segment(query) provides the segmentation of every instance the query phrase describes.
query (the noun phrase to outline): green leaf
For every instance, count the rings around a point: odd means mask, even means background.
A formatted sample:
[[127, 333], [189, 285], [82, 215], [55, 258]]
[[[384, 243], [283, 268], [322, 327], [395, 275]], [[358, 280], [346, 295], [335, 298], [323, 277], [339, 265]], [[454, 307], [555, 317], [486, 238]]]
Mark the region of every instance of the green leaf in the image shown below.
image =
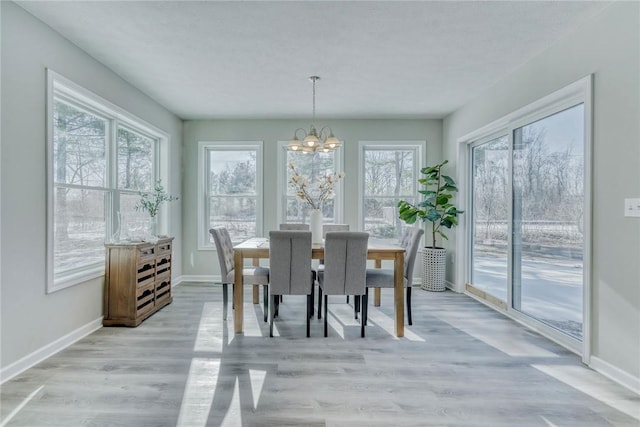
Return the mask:
[[442, 178], [445, 181], [446, 185], [450, 185], [455, 187], [455, 181], [449, 176], [443, 175]]
[[430, 209], [429, 211], [428, 209], [425, 216], [428, 221], [433, 222], [440, 220], [441, 216], [435, 209]]
[[445, 205], [452, 196], [448, 194], [440, 194], [437, 198], [436, 204], [439, 205]]

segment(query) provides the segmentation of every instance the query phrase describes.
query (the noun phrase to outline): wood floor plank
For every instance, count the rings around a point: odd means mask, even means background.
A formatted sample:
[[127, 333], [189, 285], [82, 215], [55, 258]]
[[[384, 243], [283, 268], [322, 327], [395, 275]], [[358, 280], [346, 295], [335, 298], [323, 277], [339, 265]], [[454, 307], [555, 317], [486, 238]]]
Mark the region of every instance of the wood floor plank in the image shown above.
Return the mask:
[[[395, 338], [393, 327], [393, 293], [382, 291], [381, 307], [369, 306], [370, 320], [364, 339], [360, 338], [359, 324], [343, 297], [330, 298], [330, 337], [323, 338], [323, 321], [313, 318], [310, 338], [305, 337], [305, 297], [286, 296], [275, 321], [278, 337], [268, 338], [268, 325], [262, 321], [262, 306], [252, 304], [251, 289], [245, 290], [245, 335], [234, 335], [231, 314], [227, 323], [222, 320], [221, 286], [188, 282], [175, 288], [173, 303], [159, 311], [137, 328], [103, 328], [2, 385], [0, 392], [2, 426], [120, 426], [125, 427], [156, 426], [350, 426], [640, 426], [640, 397], [583, 366], [577, 356], [468, 297], [450, 292], [432, 293], [416, 289], [413, 293], [413, 325], [405, 328], [405, 338]], [[573, 388], [559, 373], [582, 373], [580, 387]]]

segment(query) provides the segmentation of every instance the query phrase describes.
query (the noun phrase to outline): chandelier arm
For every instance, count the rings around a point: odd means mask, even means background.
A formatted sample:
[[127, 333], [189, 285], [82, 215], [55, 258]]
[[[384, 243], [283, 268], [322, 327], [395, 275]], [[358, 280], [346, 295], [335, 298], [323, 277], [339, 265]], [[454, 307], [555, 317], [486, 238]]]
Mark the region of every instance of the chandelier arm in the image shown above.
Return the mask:
[[[327, 139], [330, 135], [333, 135], [333, 132], [331, 127], [329, 126], [323, 126], [318, 133], [318, 137], [323, 141]], [[326, 133], [327, 129], [329, 133], [329, 134]]]
[[298, 128], [294, 130], [294, 138], [297, 138], [298, 132], [298, 131], [302, 131], [303, 132], [303, 136], [302, 139], [308, 135], [307, 131], [303, 128]]

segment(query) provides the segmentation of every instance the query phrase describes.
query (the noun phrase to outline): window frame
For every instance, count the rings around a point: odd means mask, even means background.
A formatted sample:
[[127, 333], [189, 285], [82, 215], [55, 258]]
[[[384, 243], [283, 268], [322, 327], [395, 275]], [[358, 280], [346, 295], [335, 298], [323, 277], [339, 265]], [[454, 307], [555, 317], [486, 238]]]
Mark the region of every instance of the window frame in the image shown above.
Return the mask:
[[[287, 146], [290, 141], [278, 141], [277, 172], [277, 188], [276, 192], [277, 202], [277, 206], [276, 211], [278, 224], [286, 223], [286, 219], [287, 193], [286, 189], [288, 185], [287, 178], [287, 170], [288, 166], [287, 159]], [[345, 174], [345, 177], [336, 184], [334, 188], [335, 195], [333, 199], [334, 207], [334, 216], [336, 224], [344, 223], [344, 181], [350, 177]], [[342, 146], [333, 152], [334, 158], [334, 173], [344, 172], [344, 163], [342, 150], [344, 150], [344, 141], [341, 141]]]
[[263, 205], [264, 196], [263, 163], [263, 141], [198, 141], [198, 168], [197, 225], [197, 232], [198, 236], [197, 240], [198, 250], [207, 251], [216, 251], [215, 244], [210, 241], [209, 234], [210, 225], [209, 220], [210, 216], [204, 199], [208, 197], [207, 180], [205, 180], [205, 173], [208, 169], [208, 153], [211, 151], [237, 151], [245, 149], [249, 151], [256, 150], [256, 175], [257, 179], [256, 186], [256, 236], [262, 235], [264, 218], [263, 217], [264, 212]]
[[[100, 277], [104, 275], [105, 261], [95, 262], [56, 274], [54, 262], [54, 242], [55, 212], [54, 199], [55, 189], [60, 187], [103, 191], [105, 195], [104, 213], [105, 217], [105, 242], [117, 226], [117, 213], [119, 209], [120, 193], [138, 194], [138, 190], [118, 189], [117, 168], [117, 130], [121, 128], [137, 133], [153, 140], [152, 157], [153, 182], [159, 179], [167, 178], [167, 157], [163, 154], [169, 142], [169, 135], [165, 132], [50, 69], [47, 69], [46, 104], [46, 178], [47, 204], [46, 209], [47, 223], [46, 246], [46, 268], [47, 272], [46, 293], [49, 294]], [[59, 183], [55, 182], [54, 158], [53, 153], [54, 145], [54, 130], [53, 115], [55, 110], [54, 103], [56, 99], [105, 120], [105, 181], [103, 187]], [[166, 208], [164, 206], [160, 213], [161, 218]], [[166, 221], [160, 223], [168, 226]]]
[[[358, 229], [363, 230], [365, 225], [364, 212], [365, 200], [364, 177], [364, 173], [365, 151], [370, 147], [380, 150], [414, 150], [417, 152], [416, 157], [416, 162], [414, 162], [414, 173], [416, 178], [416, 183], [414, 187], [414, 200], [420, 201], [419, 185], [417, 183], [417, 179], [420, 175], [420, 171], [426, 164], [426, 140], [398, 140], [368, 141], [364, 140], [359, 142], [358, 151], [358, 176], [359, 180], [358, 193]], [[423, 227], [423, 223], [417, 226]]]

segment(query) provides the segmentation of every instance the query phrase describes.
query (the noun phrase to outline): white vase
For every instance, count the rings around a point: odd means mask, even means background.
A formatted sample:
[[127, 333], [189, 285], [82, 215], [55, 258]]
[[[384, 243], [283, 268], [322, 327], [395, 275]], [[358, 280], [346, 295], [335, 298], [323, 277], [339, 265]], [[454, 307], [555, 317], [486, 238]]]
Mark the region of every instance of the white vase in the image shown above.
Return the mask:
[[150, 217], [146, 225], [145, 235], [144, 240], [151, 243], [155, 243], [158, 241], [157, 234], [157, 218], [155, 217]]
[[310, 226], [312, 234], [312, 244], [322, 244], [322, 228], [323, 224], [322, 211], [319, 209], [312, 209], [310, 216]]

